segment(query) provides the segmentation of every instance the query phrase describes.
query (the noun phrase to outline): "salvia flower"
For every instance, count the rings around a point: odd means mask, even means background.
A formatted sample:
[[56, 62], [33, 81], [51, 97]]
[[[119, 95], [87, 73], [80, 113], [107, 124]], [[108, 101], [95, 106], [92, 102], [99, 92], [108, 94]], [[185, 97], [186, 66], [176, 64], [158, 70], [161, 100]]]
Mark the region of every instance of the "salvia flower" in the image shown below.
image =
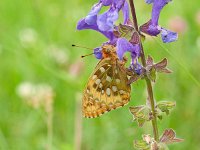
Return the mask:
[[[78, 22], [77, 27], [78, 30], [89, 29], [95, 30], [101, 33], [109, 39], [109, 41], [102, 44], [110, 44], [116, 46], [117, 52], [117, 54], [120, 60], [123, 60], [123, 57], [126, 52], [130, 52], [132, 60], [131, 63], [132, 66], [140, 66], [134, 64], [138, 63], [138, 58], [140, 55], [140, 47], [139, 40], [135, 41], [135, 36], [133, 36], [135, 31], [131, 24], [130, 25], [129, 12], [129, 6], [126, 0], [100, 0], [98, 3], [93, 6], [91, 10], [85, 18], [83, 18]], [[120, 10], [122, 10], [123, 14], [124, 23], [119, 25], [120, 26], [115, 26], [115, 21], [118, 19]], [[102, 57], [102, 46], [101, 46], [94, 49], [94, 54], [97, 59], [101, 59]], [[100, 11], [103, 6], [109, 6], [110, 8], [105, 12], [101, 14], [99, 14]], [[137, 34], [138, 37], [136, 39], [139, 39], [139, 35]], [[117, 31], [118, 35], [115, 35]]]
[[[128, 4], [126, 0], [100, 0], [98, 3], [93, 6], [91, 10], [86, 17], [82, 19], [78, 22], [77, 29], [79, 30], [88, 29], [92, 29], [97, 31], [103, 34], [108, 38], [110, 39], [110, 31], [113, 31], [115, 21], [118, 19], [119, 15], [119, 11], [122, 10], [124, 17], [124, 23], [126, 23], [128, 21], [129, 17], [129, 9]], [[103, 6], [110, 6], [109, 10], [101, 14], [99, 14], [100, 11]]]
[[172, 0], [146, 0], [146, 3], [149, 4], [153, 3], [152, 14], [151, 19], [146, 23], [140, 27], [140, 30], [145, 33], [152, 36], [156, 36], [161, 33], [162, 41], [165, 43], [173, 42], [173, 41], [177, 40], [178, 36], [178, 34], [176, 33], [161, 27], [162, 26], [159, 26], [158, 22], [161, 11], [165, 5], [169, 3]]
[[117, 41], [116, 48], [117, 46], [117, 54], [120, 60], [122, 60], [125, 53], [125, 52], [129, 52], [131, 53], [132, 63], [137, 59], [135, 58], [138, 58], [140, 54], [140, 46], [137, 44], [134, 45], [128, 41], [124, 38], [119, 38]]

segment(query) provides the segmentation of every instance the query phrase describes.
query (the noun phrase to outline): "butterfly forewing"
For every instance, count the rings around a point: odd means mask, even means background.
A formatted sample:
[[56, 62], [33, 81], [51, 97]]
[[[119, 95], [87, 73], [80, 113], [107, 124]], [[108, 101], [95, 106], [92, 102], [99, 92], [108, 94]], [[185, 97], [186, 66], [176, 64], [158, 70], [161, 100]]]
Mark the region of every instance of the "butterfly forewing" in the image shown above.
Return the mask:
[[89, 118], [94, 118], [99, 116], [103, 114], [104, 113], [117, 108], [123, 106], [129, 102], [130, 98], [130, 85], [127, 84], [128, 80], [126, 72], [124, 66], [119, 63], [119, 60], [114, 61], [110, 58], [105, 58], [100, 61], [97, 65], [88, 82], [84, 92], [83, 101], [83, 116]]

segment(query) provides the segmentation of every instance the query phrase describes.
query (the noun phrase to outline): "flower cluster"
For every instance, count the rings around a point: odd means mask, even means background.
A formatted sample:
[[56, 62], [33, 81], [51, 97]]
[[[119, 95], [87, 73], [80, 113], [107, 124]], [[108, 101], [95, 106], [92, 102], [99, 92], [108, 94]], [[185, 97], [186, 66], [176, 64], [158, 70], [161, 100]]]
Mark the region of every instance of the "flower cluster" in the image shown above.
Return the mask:
[[[136, 42], [130, 42], [133, 41], [131, 37], [127, 38], [127, 37], [120, 36], [120, 26], [115, 26], [115, 23], [119, 16], [119, 12], [122, 10], [124, 21], [122, 26], [125, 25], [127, 29], [132, 27], [131, 26], [129, 16], [129, 8], [128, 4], [126, 0], [100, 0], [98, 3], [93, 6], [91, 10], [85, 18], [81, 19], [78, 23], [77, 28], [78, 30], [89, 29], [95, 30], [101, 33], [109, 39], [110, 40], [105, 43], [115, 45], [117, 48], [117, 53], [120, 60], [124, 59], [123, 58], [124, 53], [128, 51], [129, 53], [130, 51], [132, 59], [132, 63], [138, 62], [137, 61], [138, 56], [139, 58], [140, 53], [140, 49], [139, 42], [135, 43]], [[94, 49], [94, 53], [97, 59], [101, 59], [102, 57], [101, 51], [101, 47], [98, 47]], [[100, 11], [103, 6], [109, 6], [109, 9], [105, 12], [101, 14], [99, 14]], [[119, 36], [118, 36], [114, 33], [118, 33]]]
[[151, 36], [156, 36], [161, 33], [162, 41], [165, 43], [173, 42], [173, 41], [177, 40], [178, 36], [177, 33], [173, 32], [162, 27], [158, 25], [158, 21], [159, 19], [160, 13], [164, 6], [170, 2], [172, 0], [146, 0], [147, 5], [148, 4], [152, 4], [153, 5], [152, 10], [152, 15], [150, 20], [146, 23], [140, 27], [140, 31], [141, 31]]
[[[111, 44], [117, 47], [117, 54], [120, 60], [122, 60], [125, 52], [130, 52], [132, 60], [130, 67], [136, 70], [140, 70], [141, 67], [138, 62], [138, 58], [140, 57], [140, 35], [133, 26], [129, 18], [129, 8], [127, 0], [99, 0], [99, 2], [94, 5], [86, 17], [80, 20], [77, 25], [77, 30], [90, 29], [95, 30], [103, 34], [109, 40], [105, 44]], [[153, 3], [152, 15], [151, 20], [146, 23], [140, 27], [140, 31], [147, 34], [152, 36], [156, 36], [161, 33], [162, 39], [164, 43], [168, 43], [177, 40], [177, 33], [170, 31], [159, 26], [158, 23], [159, 16], [162, 9], [170, 0], [145, 0], [149, 4]], [[101, 46], [94, 49], [94, 54], [97, 59], [102, 59]], [[124, 18], [123, 24], [116, 26], [115, 23], [118, 19], [120, 10], [123, 14], [123, 20]], [[108, 10], [101, 14], [100, 15], [100, 11], [102, 7], [109, 7]], [[137, 71], [138, 73], [141, 71]]]

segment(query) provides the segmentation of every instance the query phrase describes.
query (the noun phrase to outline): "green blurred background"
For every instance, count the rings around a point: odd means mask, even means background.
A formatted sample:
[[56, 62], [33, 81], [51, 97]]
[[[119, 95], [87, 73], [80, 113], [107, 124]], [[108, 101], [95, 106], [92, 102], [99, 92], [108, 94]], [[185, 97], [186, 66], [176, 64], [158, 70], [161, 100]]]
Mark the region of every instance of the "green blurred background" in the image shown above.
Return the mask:
[[[76, 31], [76, 25], [77, 21], [88, 13], [91, 7], [97, 1], [85, 0], [41, 0], [1, 0], [0, 3], [0, 149], [5, 150], [35, 150], [50, 149], [47, 145], [52, 142], [52, 150], [112, 150], [133, 149], [133, 139], [140, 139], [143, 133], [152, 133], [151, 124], [147, 122], [143, 128], [139, 128], [135, 122], [132, 122], [132, 117], [128, 110], [129, 106], [145, 104], [146, 94], [144, 81], [140, 81], [132, 85], [132, 98], [129, 105], [106, 114], [99, 118], [93, 119], [81, 119], [81, 112], [80, 108], [81, 100], [81, 95], [88, 78], [93, 70], [98, 61], [92, 56], [82, 59], [79, 56], [90, 53], [89, 50], [78, 48], [72, 48], [70, 44], [78, 44], [93, 48], [98, 46], [107, 40], [101, 35], [93, 31]], [[179, 144], [170, 145], [170, 149], [183, 150], [199, 150], [200, 144], [200, 83], [199, 66], [200, 56], [200, 7], [199, 0], [187, 1], [181, 1], [175, 0], [162, 11], [160, 22], [162, 26], [179, 32], [179, 41], [169, 44], [163, 44], [158, 37], [156, 41], [148, 37], [144, 44], [146, 54], [151, 54], [157, 62], [166, 56], [169, 61], [169, 67], [174, 73], [169, 75], [160, 74], [154, 87], [155, 96], [156, 100], [176, 100], [178, 106], [172, 112], [169, 117], [164, 115], [163, 120], [158, 122], [160, 135], [165, 128], [172, 128], [176, 130], [178, 136], [186, 140]], [[138, 20], [140, 24], [148, 20], [150, 16], [151, 6], [146, 5], [143, 1], [136, 0], [136, 5]], [[48, 100], [52, 100], [52, 93], [54, 103], [49, 105]], [[53, 119], [51, 125], [51, 117], [53, 111]], [[50, 132], [53, 125], [53, 133]], [[43, 100], [47, 97], [47, 101]]]

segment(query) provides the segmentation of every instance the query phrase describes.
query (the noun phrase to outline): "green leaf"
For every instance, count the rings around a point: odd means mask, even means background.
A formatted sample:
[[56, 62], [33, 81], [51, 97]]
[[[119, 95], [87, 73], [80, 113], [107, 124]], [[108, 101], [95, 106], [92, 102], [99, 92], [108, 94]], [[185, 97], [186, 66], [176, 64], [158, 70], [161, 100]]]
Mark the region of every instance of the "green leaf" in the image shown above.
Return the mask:
[[162, 101], [158, 102], [156, 106], [160, 111], [164, 112], [168, 115], [170, 110], [176, 106], [176, 102], [172, 101]]

